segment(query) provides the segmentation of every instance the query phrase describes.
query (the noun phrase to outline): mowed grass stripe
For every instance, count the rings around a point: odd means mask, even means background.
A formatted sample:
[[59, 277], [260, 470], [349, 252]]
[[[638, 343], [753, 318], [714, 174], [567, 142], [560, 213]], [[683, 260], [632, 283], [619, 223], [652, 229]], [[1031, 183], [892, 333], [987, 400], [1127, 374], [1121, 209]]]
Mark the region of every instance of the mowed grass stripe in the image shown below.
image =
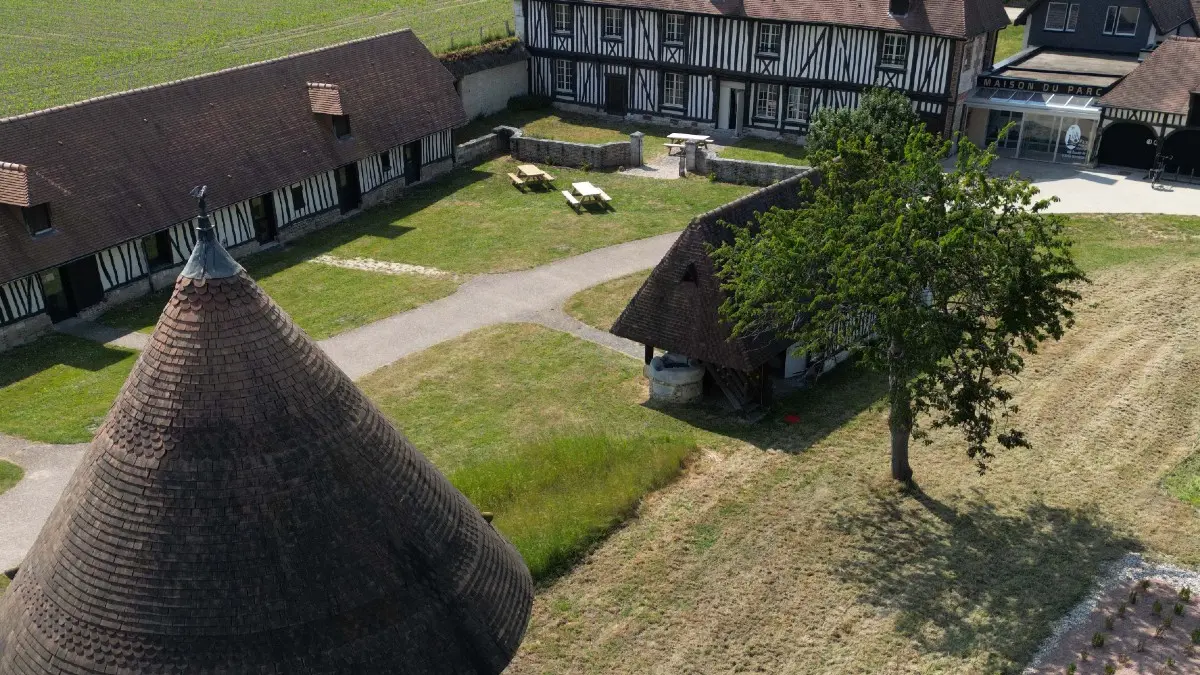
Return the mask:
[[7, 116], [268, 59], [393, 30], [410, 27], [434, 52], [479, 40], [481, 27], [485, 34], [500, 34], [513, 19], [512, 4], [507, 0], [315, 0], [264, 0], [252, 3], [236, 0], [82, 0], [75, 2], [46, 2], [42, 0], [8, 0], [0, 5], [0, 92], [0, 117]]

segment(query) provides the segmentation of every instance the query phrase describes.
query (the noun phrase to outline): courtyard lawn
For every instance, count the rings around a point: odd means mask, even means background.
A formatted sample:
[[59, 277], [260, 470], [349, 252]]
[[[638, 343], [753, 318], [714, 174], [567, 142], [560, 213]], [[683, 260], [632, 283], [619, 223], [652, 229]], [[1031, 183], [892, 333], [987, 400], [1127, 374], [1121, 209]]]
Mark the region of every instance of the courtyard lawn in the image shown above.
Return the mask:
[[[459, 282], [450, 277], [433, 277], [417, 275], [393, 275], [336, 267], [307, 261], [314, 255], [309, 244], [256, 254], [240, 261], [248, 272], [281, 307], [314, 339], [319, 340], [418, 306], [453, 293]], [[107, 325], [147, 333], [152, 331], [172, 290], [168, 288], [105, 312], [99, 320]]]
[[477, 42], [481, 36], [502, 34], [513, 20], [513, 6], [509, 0], [343, 0], [334, 4], [323, 0], [265, 0], [249, 3], [239, 0], [182, 1], [176, 0], [77, 0], [70, 2], [46, 2], [42, 0], [6, 0], [0, 4], [0, 26], [5, 26], [0, 48], [0, 116], [11, 115], [285, 55], [410, 26], [434, 52]]
[[[530, 188], [522, 192], [513, 187], [505, 174], [514, 171], [517, 163], [506, 156], [470, 170], [458, 171], [387, 206], [382, 206], [345, 223], [305, 238], [297, 246], [345, 258], [358, 257], [420, 265], [462, 274], [490, 273], [525, 269], [606, 246], [683, 229], [693, 217], [749, 193], [753, 188], [715, 183], [699, 177], [670, 182], [616, 173], [547, 167], [555, 179], [553, 189]], [[559, 192], [577, 181], [591, 181], [613, 197], [612, 211], [574, 213]]]
[[646, 270], [607, 282], [578, 293], [568, 300], [564, 308], [568, 314], [585, 323], [604, 331], [609, 331], [618, 317], [649, 275], [651, 270]]
[[998, 63], [1014, 55], [1020, 51], [1023, 44], [1026, 26], [1010, 25], [999, 32], [998, 37], [995, 56], [995, 62]]
[[76, 443], [89, 441], [103, 419], [138, 357], [135, 352], [101, 345], [65, 335], [51, 334], [27, 345], [5, 352], [0, 360], [0, 432], [46, 443]]
[[388, 416], [396, 420], [413, 443], [483, 510], [495, 512], [495, 525], [518, 547], [538, 580], [562, 570], [632, 512], [642, 495], [673, 478], [696, 446], [695, 435], [685, 423], [639, 405], [646, 395], [637, 360], [542, 327], [514, 324], [483, 329], [408, 358], [364, 378], [360, 384]]
[[1187, 503], [1200, 508], [1200, 451], [1185, 460], [1166, 476], [1164, 483], [1165, 489], [1173, 495]]
[[733, 145], [724, 147], [717, 152], [720, 158], [804, 166], [808, 166], [807, 153], [805, 147], [781, 141], [766, 140], [752, 137], [744, 137], [737, 140]]
[[0, 459], [0, 495], [17, 484], [25, 474], [20, 467]]

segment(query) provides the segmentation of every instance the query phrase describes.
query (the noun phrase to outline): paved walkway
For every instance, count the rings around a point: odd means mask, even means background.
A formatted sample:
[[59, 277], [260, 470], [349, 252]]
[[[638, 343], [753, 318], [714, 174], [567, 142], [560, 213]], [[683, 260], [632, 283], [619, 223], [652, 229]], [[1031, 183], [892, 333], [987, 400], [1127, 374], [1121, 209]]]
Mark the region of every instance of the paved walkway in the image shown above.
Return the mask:
[[998, 160], [993, 166], [993, 173], [1004, 174], [1016, 171], [1033, 182], [1045, 194], [1058, 197], [1061, 201], [1053, 205], [1050, 210], [1061, 213], [1152, 213], [1182, 215], [1200, 215], [1200, 187], [1169, 183], [1162, 187], [1152, 187], [1149, 181], [1143, 180], [1146, 171], [1105, 167], [1083, 170], [1068, 166], [1039, 162], [1015, 160]]
[[140, 351], [146, 347], [150, 335], [114, 328], [103, 324], [76, 318], [71, 318], [54, 325], [54, 329], [58, 332], [108, 345], [126, 348]]
[[43, 524], [49, 516], [86, 448], [86, 444], [68, 445], [50, 445], [34, 443], [11, 437], [0, 435], [0, 456], [22, 467], [25, 472], [24, 478], [14, 487], [0, 496], [0, 571], [8, 570], [18, 565], [34, 542]]

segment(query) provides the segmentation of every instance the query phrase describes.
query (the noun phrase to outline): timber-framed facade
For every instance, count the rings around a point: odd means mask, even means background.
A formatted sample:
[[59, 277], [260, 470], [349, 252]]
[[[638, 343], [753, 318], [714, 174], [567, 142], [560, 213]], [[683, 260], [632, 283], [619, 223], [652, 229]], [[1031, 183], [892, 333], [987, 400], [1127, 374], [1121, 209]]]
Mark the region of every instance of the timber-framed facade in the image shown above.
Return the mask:
[[806, 135], [812, 114], [820, 108], [855, 107], [866, 88], [883, 86], [904, 91], [931, 128], [944, 132], [953, 130], [961, 117], [962, 100], [977, 74], [993, 63], [997, 32], [1009, 23], [999, 0], [909, 2], [870, 0], [848, 14], [847, 8], [805, 0], [784, 4], [763, 1], [698, 3], [685, 0], [515, 0], [518, 30], [531, 55], [530, 92], [550, 97], [561, 105], [612, 114], [664, 120], [675, 124], [771, 134]]

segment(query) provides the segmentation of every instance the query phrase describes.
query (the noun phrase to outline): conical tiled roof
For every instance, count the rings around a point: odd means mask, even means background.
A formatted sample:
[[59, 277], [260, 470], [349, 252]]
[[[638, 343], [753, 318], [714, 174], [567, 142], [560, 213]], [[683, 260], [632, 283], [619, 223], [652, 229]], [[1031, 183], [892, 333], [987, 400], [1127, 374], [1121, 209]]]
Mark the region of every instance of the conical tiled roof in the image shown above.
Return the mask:
[[518, 554], [225, 252], [209, 233], [180, 278], [152, 338], [6, 596], [0, 602], [0, 673], [497, 673], [506, 666], [523, 636], [532, 603], [531, 576]]

